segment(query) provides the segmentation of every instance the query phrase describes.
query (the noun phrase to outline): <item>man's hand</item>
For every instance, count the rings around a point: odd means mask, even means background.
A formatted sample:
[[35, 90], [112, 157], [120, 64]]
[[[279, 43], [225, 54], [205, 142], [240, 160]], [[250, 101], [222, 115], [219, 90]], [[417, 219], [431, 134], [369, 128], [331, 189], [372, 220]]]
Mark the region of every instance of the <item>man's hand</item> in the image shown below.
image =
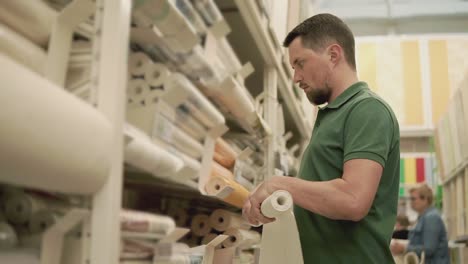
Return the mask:
[[259, 225], [260, 223], [264, 224], [269, 223], [274, 221], [275, 219], [265, 217], [261, 212], [261, 205], [264, 200], [272, 194], [276, 190], [274, 186], [277, 181], [279, 177], [272, 177], [271, 179], [263, 182], [256, 187], [251, 193], [245, 203], [242, 211], [244, 219], [252, 225]]

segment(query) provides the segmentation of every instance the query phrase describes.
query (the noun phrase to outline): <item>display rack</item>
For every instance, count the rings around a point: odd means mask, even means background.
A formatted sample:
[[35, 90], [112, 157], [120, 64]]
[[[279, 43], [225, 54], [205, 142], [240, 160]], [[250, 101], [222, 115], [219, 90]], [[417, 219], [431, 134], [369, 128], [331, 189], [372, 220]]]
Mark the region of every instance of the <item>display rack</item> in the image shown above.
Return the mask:
[[[261, 56], [261, 61], [254, 66], [245, 60], [235, 72], [229, 72], [222, 83], [226, 87], [247, 92], [246, 96], [254, 107], [254, 111], [244, 118], [217, 99], [216, 95], [211, 93], [216, 85], [191, 80], [209, 102], [213, 104], [226, 121], [208, 129], [202, 140], [203, 152], [200, 159], [201, 166], [195, 181], [189, 184], [169, 178], [162, 178], [144, 169], [132, 167], [125, 159], [125, 148], [132, 139], [125, 132], [126, 121], [129, 48], [136, 42], [143, 45], [159, 45], [162, 36], [156, 27], [136, 28], [132, 16], [132, 0], [74, 0], [70, 1], [51, 1], [54, 8], [59, 7], [51, 27], [47, 29], [49, 38], [46, 47], [41, 47], [46, 56], [33, 67], [9, 54], [0, 54], [0, 61], [3, 67], [14, 65], [28, 76], [17, 76], [13, 73], [8, 80], [10, 86], [34, 85], [18, 79], [32, 76], [51, 91], [56, 90], [70, 101], [71, 105], [59, 105], [60, 98], [47, 101], [60, 107], [70, 107], [70, 113], [78, 109], [71, 109], [75, 104], [101, 119], [104, 132], [95, 134], [106, 139], [96, 143], [96, 149], [104, 153], [99, 161], [103, 168], [100, 183], [90, 188], [50, 184], [46, 181], [60, 179], [60, 176], [36, 175], [40, 180], [30, 181], [33, 171], [10, 165], [0, 178], [0, 183], [73, 197], [79, 201], [77, 206], [66, 213], [43, 234], [40, 263], [55, 264], [66, 262], [84, 264], [119, 263], [120, 245], [121, 238], [135, 237], [139, 234], [121, 231], [120, 216], [124, 192], [127, 188], [153, 193], [158, 197], [174, 197], [190, 200], [208, 211], [221, 208], [239, 212], [239, 208], [222, 200], [234, 190], [227, 188], [223, 189], [219, 197], [208, 196], [205, 187], [210, 178], [216, 141], [229, 130], [234, 142], [239, 134], [255, 143], [239, 150], [238, 160], [244, 162], [255, 155], [261, 165], [255, 165], [253, 178], [251, 184], [255, 185], [277, 174], [287, 174], [278, 163], [278, 158], [289, 161], [289, 167], [297, 167], [299, 151], [307, 142], [310, 136], [313, 122], [304, 115], [303, 94], [295, 95], [290, 71], [285, 68], [284, 50], [273, 35], [268, 18], [256, 1], [233, 0], [228, 3], [240, 15], [242, 26], [231, 25], [223, 19], [208, 27], [202, 54], [209, 58], [213, 57], [209, 44], [224, 41], [231, 31], [239, 31], [255, 41], [255, 49]], [[74, 38], [83, 38], [91, 40], [90, 52], [82, 63], [90, 69], [89, 77], [84, 84], [75, 89], [67, 87], [67, 69], [70, 64]], [[20, 153], [18, 160], [4, 158], [10, 153], [0, 153], [0, 164], [23, 162], [20, 158], [43, 161], [45, 153], [30, 150], [41, 146], [24, 147], [25, 143], [17, 142], [5, 142], [11, 139], [0, 133], [0, 146], [8, 145], [10, 150]], [[28, 134], [33, 143], [37, 138], [44, 145], [64, 144], [65, 140], [89, 142], [92, 133], [74, 133], [72, 138], [67, 138], [66, 129], [52, 130], [56, 134], [44, 135]], [[10, 118], [15, 114], [6, 109], [0, 119], [5, 120], [4, 126], [17, 127], [19, 132], [28, 125], [27, 117], [33, 119], [37, 116], [54, 117], [50, 106], [42, 112], [30, 112], [21, 119]], [[203, 264], [213, 263], [217, 258], [217, 247], [227, 236], [220, 235], [206, 246], [192, 250], [205, 254]], [[71, 232], [78, 232], [77, 248], [74, 254], [67, 254], [65, 236]], [[74, 152], [93, 152], [92, 148], [75, 149], [65, 147], [56, 149], [64, 160]], [[151, 239], [177, 241], [186, 231], [178, 230], [176, 234], [166, 236], [154, 235]], [[181, 92], [163, 98], [175, 105], [185, 100]], [[233, 49], [226, 56], [249, 57], [245, 50], [232, 45]], [[249, 80], [254, 71], [261, 76], [262, 87], [253, 87]], [[156, 104], [152, 109], [169, 116], [175, 114], [167, 112]], [[11, 93], [17, 97], [0, 100], [8, 106], [5, 100], [20, 102], [19, 93]], [[224, 249], [218, 254], [237, 255], [235, 249]], [[20, 1], [24, 8], [32, 8], [37, 2]], [[59, 167], [57, 160], [51, 163], [59, 168], [64, 175], [72, 169]], [[231, 11], [222, 8], [227, 3], [218, 3], [222, 16]], [[178, 174], [182, 177], [187, 177], [186, 162]], [[233, 169], [234, 175], [241, 171], [242, 167], [239, 162]], [[92, 128], [82, 125], [75, 128], [84, 130]], [[286, 122], [277, 118], [291, 118], [293, 122]], [[279, 111], [282, 102], [285, 106], [284, 113]], [[11, 95], [0, 93], [2, 99]], [[183, 47], [192, 50], [194, 45]], [[169, 69], [177, 71], [173, 64]], [[168, 154], [176, 157], [175, 151]], [[65, 110], [57, 108], [57, 113]], [[209, 0], [202, 3], [215, 3]]]

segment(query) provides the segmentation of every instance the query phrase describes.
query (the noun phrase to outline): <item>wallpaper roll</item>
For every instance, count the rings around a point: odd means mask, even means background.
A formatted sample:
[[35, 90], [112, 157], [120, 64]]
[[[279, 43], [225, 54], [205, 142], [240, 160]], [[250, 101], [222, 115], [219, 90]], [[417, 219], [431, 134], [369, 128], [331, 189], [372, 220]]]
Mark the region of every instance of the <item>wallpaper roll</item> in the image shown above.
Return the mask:
[[22, 224], [26, 224], [32, 217], [35, 213], [45, 208], [47, 203], [36, 197], [26, 193], [22, 192], [16, 192], [8, 196], [5, 202], [5, 214], [9, 222], [18, 225]]
[[220, 12], [214, 3], [210, 0], [205, 0], [207, 1], [196, 1], [194, 2], [195, 6], [198, 11], [202, 16], [206, 23], [210, 26], [221, 19], [222, 19], [222, 16]]
[[224, 124], [225, 122], [224, 116], [212, 105], [206, 97], [184, 76], [178, 73], [174, 73], [168, 78], [164, 84], [164, 86], [167, 90], [164, 99], [170, 104], [174, 105], [178, 100], [176, 98], [181, 95], [182, 90], [187, 96], [187, 100], [183, 103], [186, 104], [187, 109], [192, 115], [206, 126], [206, 127], [211, 128], [218, 124]]
[[206, 26], [201, 17], [195, 9], [189, 0], [181, 0], [176, 2], [176, 6], [186, 19], [188, 19], [190, 23], [196, 30], [198, 34], [202, 34], [206, 32]]
[[173, 218], [176, 224], [176, 226], [181, 227], [185, 227], [187, 223], [188, 219], [188, 215], [186, 209], [178, 207], [172, 206], [174, 207], [170, 207], [167, 213], [167, 214]]
[[48, 43], [53, 24], [57, 16], [57, 12], [51, 8], [43, 1], [15, 0], [2, 1], [0, 8], [0, 22], [4, 23], [31, 41], [42, 47], [46, 47]]
[[225, 65], [229, 70], [230, 74], [234, 74], [238, 72], [242, 67], [242, 66], [237, 56], [229, 43], [226, 38], [223, 38], [218, 41], [218, 56], [222, 57]]
[[202, 263], [202, 256], [190, 256], [180, 255], [176, 255], [174, 256], [155, 257], [153, 261], [153, 264], [185, 264]]
[[222, 209], [216, 209], [210, 216], [210, 220], [209, 222], [212, 227], [216, 230], [222, 232], [226, 231], [230, 228], [242, 229], [246, 229], [246, 230], [250, 229], [250, 225], [238, 214]]
[[129, 56], [128, 69], [128, 70], [133, 77], [143, 77], [145, 74], [145, 70], [147, 65], [151, 65], [152, 64], [152, 60], [143, 52], [134, 52]]
[[189, 255], [190, 253], [190, 249], [187, 244], [181, 243], [159, 243], [155, 245], [154, 249], [154, 253], [156, 257], [168, 256], [177, 255]]
[[144, 73], [144, 78], [147, 83], [152, 87], [158, 87], [162, 86], [167, 79], [171, 74], [170, 70], [163, 64], [159, 63], [155, 63], [149, 62], [150, 63], [146, 63], [143, 67]]
[[[2, 55], [0, 55], [0, 64], [2, 68], [0, 76], [3, 85], [0, 91], [0, 103], [4, 109], [0, 114], [3, 126], [0, 132], [0, 171], [2, 182], [17, 185], [73, 194], [91, 194], [99, 190], [107, 179], [111, 154], [111, 144], [114, 132], [108, 119], [95, 108], [70, 94], [54, 84]], [[17, 100], [21, 97], [21, 105]]]
[[229, 187], [233, 188], [233, 192], [228, 195], [224, 197], [218, 197], [225, 202], [242, 209], [243, 205], [248, 198], [249, 194], [248, 190], [239, 184], [232, 180], [221, 177], [214, 177], [209, 180], [205, 187], [207, 194], [214, 196], [219, 195], [220, 191], [225, 187]]
[[79, 67], [77, 68], [69, 68], [67, 72], [66, 77], [65, 87], [66, 89], [71, 91], [76, 92], [76, 90], [85, 85], [88, 85], [91, 81], [91, 67]]
[[173, 1], [161, 0], [153, 0], [151, 1], [139, 1], [135, 2], [132, 13], [134, 22], [139, 26], [148, 27], [151, 25], [155, 25], [166, 38], [166, 40], [171, 49], [177, 52], [187, 52], [200, 41], [195, 30], [190, 23], [177, 8]]
[[8, 27], [0, 23], [0, 51], [12, 58], [23, 65], [29, 68], [38, 73], [42, 73], [44, 65], [46, 58], [46, 52], [41, 48], [37, 46], [29, 40], [18, 34]]
[[421, 264], [425, 262], [423, 261], [420, 262], [420, 260], [417, 254], [413, 252], [408, 252], [410, 253], [405, 254], [403, 259], [403, 263], [406, 264]]
[[160, 177], [169, 177], [175, 174], [182, 169], [185, 162], [178, 157], [157, 145], [152, 143], [149, 137], [134, 127], [126, 123], [125, 130], [125, 135], [129, 136], [131, 140], [124, 148], [124, 157], [126, 162], [138, 168]]
[[222, 234], [230, 236], [223, 243], [224, 248], [225, 247], [231, 247], [248, 248], [260, 243], [261, 237], [259, 233], [255, 231], [246, 230], [242, 229], [234, 228], [230, 228], [224, 232], [225, 233]]
[[179, 151], [183, 152], [191, 157], [195, 159], [201, 158], [203, 152], [203, 148], [202, 144], [191, 137], [186, 133], [180, 129], [171, 122], [165, 116], [161, 115], [157, 115], [155, 122], [153, 133], [153, 136], [159, 136], [160, 138], [176, 147]]
[[237, 154], [227, 142], [221, 138], [218, 138], [215, 145], [214, 160], [223, 166], [229, 169], [231, 169], [234, 165], [236, 158]]
[[123, 209], [120, 214], [121, 229], [124, 231], [143, 233], [150, 233], [163, 235], [167, 235], [171, 233], [175, 228], [175, 223], [173, 219], [167, 216], [153, 214], [136, 211], [125, 209]]
[[217, 237], [218, 235], [215, 233], [209, 233], [204, 236], [203, 237], [201, 243], [202, 245], [206, 245], [207, 244]]
[[230, 171], [217, 163], [218, 162], [213, 161], [212, 166], [211, 175], [212, 179], [214, 177], [223, 177], [227, 179], [234, 180], [234, 176], [231, 171]]
[[32, 214], [32, 215], [28, 224], [29, 230], [31, 234], [35, 234], [42, 233], [57, 222], [62, 214], [55, 210], [49, 209], [42, 209]]
[[11, 225], [4, 221], [0, 221], [0, 250], [8, 250], [13, 248], [17, 246], [18, 244], [18, 238], [16, 233], [14, 229]]
[[[302, 264], [303, 260], [298, 231], [294, 215], [292, 210], [293, 204], [293, 200], [290, 194], [285, 191], [279, 190], [270, 195], [261, 205], [261, 211], [264, 216], [277, 219], [273, 222], [263, 226], [262, 238], [259, 261], [260, 264], [275, 263], [287, 263]], [[287, 245], [282, 241], [288, 241]]]
[[252, 99], [248, 95], [246, 88], [240, 85], [237, 80], [231, 77], [222, 82], [216, 91], [213, 96], [219, 103], [223, 105], [238, 119], [244, 119], [252, 115], [256, 111]]
[[256, 175], [256, 171], [253, 169], [252, 165], [248, 163], [245, 161], [237, 161], [236, 168], [237, 166], [236, 171], [240, 171], [237, 173], [242, 176], [244, 178], [250, 181], [253, 181]]
[[121, 247], [120, 258], [121, 260], [126, 259], [124, 260], [138, 259], [142, 260], [143, 259], [150, 259], [154, 254], [154, 249], [150, 246], [147, 245], [143, 243], [138, 243], [138, 240], [132, 239], [122, 239], [121, 242]]
[[209, 221], [209, 216], [204, 214], [199, 214], [194, 216], [191, 222], [191, 232], [196, 236], [204, 236], [208, 234], [211, 230], [211, 227]]
[[142, 79], [133, 79], [128, 81], [127, 95], [129, 103], [132, 105], [139, 106], [146, 105], [146, 101], [145, 101], [149, 96], [150, 92], [150, 88], [148, 84]]

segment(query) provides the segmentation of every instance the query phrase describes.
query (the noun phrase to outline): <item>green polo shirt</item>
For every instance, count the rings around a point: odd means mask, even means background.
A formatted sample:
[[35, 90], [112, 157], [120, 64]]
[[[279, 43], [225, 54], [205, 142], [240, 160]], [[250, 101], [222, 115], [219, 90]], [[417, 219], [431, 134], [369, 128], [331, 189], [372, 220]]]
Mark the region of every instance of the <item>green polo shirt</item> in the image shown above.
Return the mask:
[[304, 263], [317, 263], [376, 264], [393, 263], [393, 258], [389, 249], [389, 245], [396, 218], [399, 187], [399, 168], [400, 164], [399, 135], [399, 126], [396, 118], [391, 108], [363, 82], [358, 82], [348, 88], [332, 102], [319, 110], [310, 142], [303, 155], [299, 175], [301, 179], [312, 181], [327, 181], [342, 177], [344, 162], [353, 159], [367, 159], [375, 161], [382, 165], [384, 169], [375, 198], [368, 214], [365, 218], [358, 222], [330, 219], [295, 206], [295, 214], [301, 241]]

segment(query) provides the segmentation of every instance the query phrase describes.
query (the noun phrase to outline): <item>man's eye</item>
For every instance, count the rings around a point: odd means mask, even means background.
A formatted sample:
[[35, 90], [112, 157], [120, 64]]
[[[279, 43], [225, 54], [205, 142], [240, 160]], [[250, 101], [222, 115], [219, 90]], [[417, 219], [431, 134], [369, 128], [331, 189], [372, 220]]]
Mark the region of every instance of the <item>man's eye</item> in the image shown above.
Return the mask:
[[299, 67], [302, 68], [303, 68], [304, 62], [305, 61], [299, 61], [298, 64]]

